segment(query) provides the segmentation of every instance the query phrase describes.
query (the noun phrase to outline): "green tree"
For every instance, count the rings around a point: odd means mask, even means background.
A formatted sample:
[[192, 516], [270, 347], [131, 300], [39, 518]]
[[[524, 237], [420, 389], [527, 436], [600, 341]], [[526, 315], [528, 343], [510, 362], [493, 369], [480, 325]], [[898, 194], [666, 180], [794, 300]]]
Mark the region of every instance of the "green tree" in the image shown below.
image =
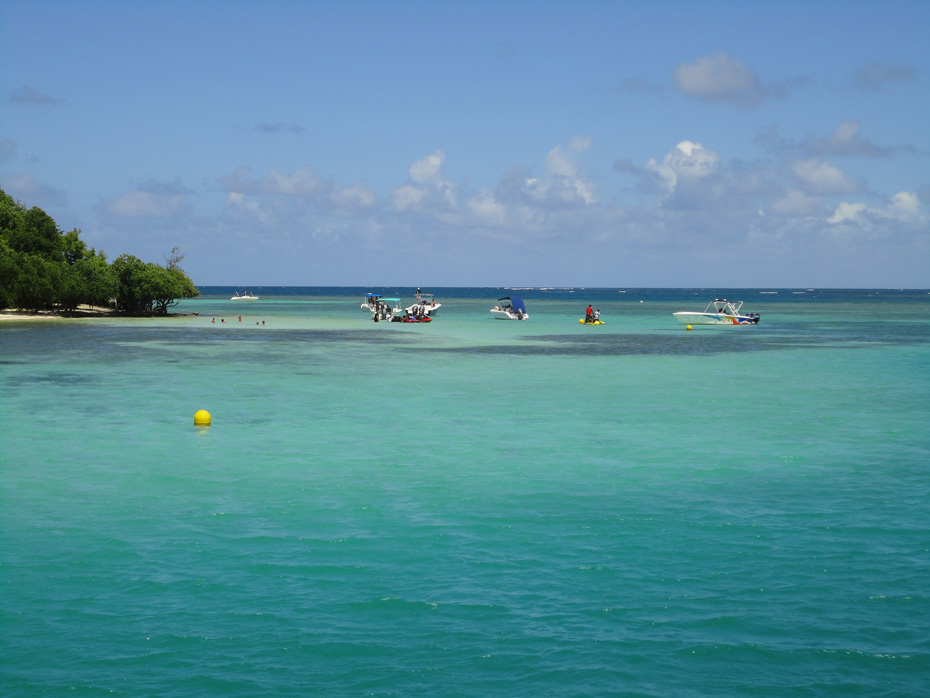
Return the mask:
[[48, 261], [57, 262], [63, 261], [63, 245], [61, 232], [54, 220], [40, 208], [34, 207], [26, 211], [19, 226], [8, 234], [8, 242], [13, 249], [26, 254], [38, 256]]
[[62, 279], [62, 264], [47, 260], [37, 255], [18, 253], [18, 264], [20, 271], [14, 289], [15, 303], [17, 307], [35, 311], [54, 309]]
[[132, 255], [124, 254], [117, 258], [112, 264], [112, 271], [116, 284], [117, 309], [130, 314], [142, 312], [146, 305], [142, 289], [145, 264], [138, 258]]
[[[9, 247], [4, 236], [0, 232], [0, 309], [16, 307], [16, 294], [14, 290], [18, 287], [20, 271], [15, 252]], [[0, 210], [4, 204], [0, 200]]]
[[18, 230], [22, 227], [25, 210], [22, 205], [18, 204], [15, 200], [0, 189], [0, 236], [9, 240], [9, 236], [14, 230]]
[[[166, 284], [162, 293], [156, 297], [154, 309], [156, 313], [166, 314], [169, 308], [175, 306], [183, 299], [194, 298], [199, 296], [199, 291], [188, 276], [182, 271], [178, 269], [165, 269], [170, 278], [165, 280]], [[170, 289], [168, 293], [163, 292]]]
[[164, 314], [181, 300], [198, 296], [199, 292], [179, 264], [184, 259], [177, 246], [172, 249], [164, 267], [144, 262], [131, 255], [122, 255], [112, 265], [108, 265], [104, 254], [88, 247], [80, 238], [80, 230], [76, 229], [63, 234], [53, 219], [38, 207], [27, 209], [0, 189], [0, 308], [13, 307], [35, 310], [73, 310], [82, 304], [101, 306], [109, 305], [111, 299], [116, 297], [118, 310], [130, 314]]
[[191, 280], [180, 269], [170, 269], [151, 263], [146, 263], [131, 255], [122, 255], [114, 261], [112, 266], [117, 286], [117, 309], [130, 314], [143, 314], [147, 313], [166, 314], [168, 309], [178, 303], [182, 299], [195, 297], [200, 294]]
[[93, 249], [88, 249], [86, 245], [80, 238], [80, 230], [75, 229], [62, 236], [62, 250], [66, 264], [73, 265], [83, 258], [96, 254]]
[[105, 254], [101, 252], [80, 259], [73, 265], [73, 270], [82, 279], [84, 295], [81, 302], [94, 306], [107, 307], [110, 303], [110, 299], [117, 297], [118, 284], [113, 271], [107, 263]]

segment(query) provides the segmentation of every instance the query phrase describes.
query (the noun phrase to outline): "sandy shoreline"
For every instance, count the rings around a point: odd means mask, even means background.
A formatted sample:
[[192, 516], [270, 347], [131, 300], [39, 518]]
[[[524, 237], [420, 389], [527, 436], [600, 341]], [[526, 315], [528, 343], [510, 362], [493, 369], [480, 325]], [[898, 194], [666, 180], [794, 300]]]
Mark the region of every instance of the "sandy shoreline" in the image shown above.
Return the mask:
[[10, 309], [0, 310], [0, 322], [7, 321], [36, 321], [82, 319], [94, 319], [111, 317], [116, 318], [136, 318], [140, 317], [163, 318], [174, 318], [201, 315], [197, 312], [189, 313], [169, 313], [162, 315], [155, 314], [140, 316], [125, 315], [108, 308], [92, 306], [79, 306], [76, 310], [67, 312], [59, 311], [32, 311], [16, 309]]
[[108, 317], [114, 312], [107, 308], [88, 306], [80, 306], [74, 311], [65, 312], [55, 311], [31, 311], [15, 309], [10, 309], [0, 310], [0, 321], [44, 320], [87, 318]]

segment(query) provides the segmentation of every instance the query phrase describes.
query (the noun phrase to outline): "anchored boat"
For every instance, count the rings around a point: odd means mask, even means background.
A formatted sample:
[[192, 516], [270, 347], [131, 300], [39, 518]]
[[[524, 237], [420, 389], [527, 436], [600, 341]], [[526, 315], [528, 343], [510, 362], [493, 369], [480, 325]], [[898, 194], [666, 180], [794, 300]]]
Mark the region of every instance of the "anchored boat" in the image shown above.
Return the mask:
[[494, 318], [504, 320], [525, 320], [529, 318], [522, 298], [512, 296], [497, 299], [500, 304], [489, 310]]
[[681, 323], [687, 325], [744, 325], [757, 324], [760, 319], [759, 313], [741, 313], [742, 301], [730, 302], [725, 299], [715, 299], [709, 303], [703, 312], [673, 312], [674, 317]]
[[432, 294], [428, 293], [422, 293], [418, 287], [416, 292], [414, 304], [406, 308], [407, 313], [411, 315], [432, 315], [441, 307], [441, 303], [437, 302]]

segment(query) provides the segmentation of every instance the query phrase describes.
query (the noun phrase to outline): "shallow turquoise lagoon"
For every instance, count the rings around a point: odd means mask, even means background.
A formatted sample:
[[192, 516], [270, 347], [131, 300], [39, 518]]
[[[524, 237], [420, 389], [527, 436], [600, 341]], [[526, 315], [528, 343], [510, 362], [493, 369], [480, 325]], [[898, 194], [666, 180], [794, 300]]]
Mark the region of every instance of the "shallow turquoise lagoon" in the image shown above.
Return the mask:
[[[250, 696], [363, 695], [498, 696], [917, 696], [930, 684], [930, 298], [925, 291], [726, 291], [763, 316], [759, 326], [683, 328], [670, 313], [702, 308], [716, 290], [433, 289], [443, 306], [429, 325], [374, 324], [360, 305], [365, 289], [256, 289], [258, 303], [230, 303], [231, 289], [206, 289], [171, 318], [4, 322], [0, 326], [0, 683], [3, 695]], [[500, 295], [523, 294], [531, 317], [527, 322], [494, 321], [487, 312]], [[589, 301], [608, 323], [596, 328], [577, 323]], [[192, 425], [199, 408], [213, 415], [209, 429]]]

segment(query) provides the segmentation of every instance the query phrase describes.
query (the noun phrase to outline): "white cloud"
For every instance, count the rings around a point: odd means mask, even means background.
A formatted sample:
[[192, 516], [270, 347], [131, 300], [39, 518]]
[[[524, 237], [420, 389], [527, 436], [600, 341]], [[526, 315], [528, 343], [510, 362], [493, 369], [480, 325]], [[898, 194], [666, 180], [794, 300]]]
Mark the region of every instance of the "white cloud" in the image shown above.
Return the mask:
[[840, 147], [846, 147], [857, 140], [860, 127], [859, 121], [853, 120], [847, 120], [840, 123], [828, 140], [831, 144]]
[[[309, 165], [291, 173], [281, 172], [274, 168], [259, 179], [251, 179], [249, 169], [238, 169], [230, 175], [220, 178], [219, 182], [227, 192], [239, 196], [227, 198], [227, 204], [239, 212], [247, 211], [256, 216], [261, 210], [260, 220], [270, 221], [277, 215], [292, 215], [312, 208], [324, 215], [332, 215], [340, 217], [356, 217], [368, 214], [379, 206], [378, 198], [374, 190], [361, 182], [347, 187], [337, 186], [332, 180], [319, 176]], [[252, 197], [250, 205], [246, 206], [244, 197]], [[284, 212], [279, 214], [273, 212], [279, 209]]]
[[673, 77], [679, 90], [689, 96], [706, 101], [729, 102], [745, 106], [755, 105], [763, 101], [768, 96], [754, 73], [739, 60], [721, 52], [713, 55], [699, 57], [693, 64], [680, 64], [673, 72]]
[[558, 226], [555, 222], [568, 212], [576, 212], [595, 207], [598, 203], [598, 193], [596, 185], [586, 176], [576, 157], [580, 153], [590, 148], [590, 139], [583, 137], [570, 139], [567, 150], [559, 146], [553, 147], [545, 156], [545, 175], [536, 177], [516, 166], [506, 171], [493, 191], [481, 190], [469, 197], [467, 203], [467, 212], [473, 216], [476, 225], [487, 226], [509, 226], [516, 229], [522, 226], [537, 233], [548, 228], [553, 229]]
[[[927, 221], [918, 194], [902, 191], [871, 208], [877, 194], [822, 159], [741, 162], [725, 158], [696, 139], [682, 140], [668, 152], [648, 159], [644, 166], [623, 166], [622, 187], [631, 177], [652, 187], [639, 189], [622, 204], [611, 198], [600, 199], [596, 185], [585, 171], [585, 155], [593, 148], [589, 138], [574, 138], [540, 153], [534, 165], [508, 167], [495, 186], [469, 190], [446, 177], [447, 155], [440, 149], [412, 161], [396, 186], [380, 196], [363, 182], [343, 188], [308, 166], [289, 172], [273, 168], [262, 175], [239, 169], [221, 180], [225, 204], [223, 218], [195, 221], [187, 204], [192, 193], [177, 183], [146, 184], [106, 204], [114, 227], [143, 241], [156, 230], [212, 231], [212, 239], [232, 245], [246, 240], [279, 250], [285, 266], [298, 257], [353, 255], [352, 269], [365, 274], [418, 266], [436, 270], [449, 283], [468, 283], [470, 274], [506, 273], [515, 266], [541, 264], [554, 273], [571, 267], [578, 274], [588, 273], [579, 264], [595, 248], [602, 273], [607, 267], [601, 259], [678, 259], [683, 272], [696, 267], [695, 259], [719, 272], [711, 252], [722, 247], [756, 260], [781, 255], [782, 260], [803, 252], [809, 269], [862, 246], [866, 255], [893, 245], [919, 259]], [[854, 123], [837, 130], [835, 141], [848, 144], [859, 135]], [[312, 262], [315, 275], [336, 274], [324, 264]], [[863, 192], [864, 202], [847, 198], [852, 192]], [[847, 202], [831, 199], [846, 193]], [[389, 250], [391, 264], [383, 264]]]
[[30, 202], [28, 206], [37, 205], [46, 207], [64, 205], [68, 199], [63, 191], [36, 181], [31, 173], [27, 172], [20, 175], [0, 175], [0, 187], [10, 195], [25, 202]]
[[378, 204], [378, 199], [374, 190], [363, 184], [359, 183], [348, 187], [336, 190], [333, 194], [333, 203], [341, 209], [353, 210], [364, 209], [374, 209]]
[[671, 151], [667, 154], [661, 163], [657, 163], [655, 159], [651, 159], [647, 162], [646, 169], [657, 174], [668, 191], [674, 191], [678, 185], [680, 179], [697, 180], [708, 176], [716, 170], [720, 161], [719, 155], [711, 150], [705, 150], [700, 143], [695, 143], [686, 140], [681, 142]]
[[828, 195], [845, 194], [864, 189], [862, 182], [850, 177], [840, 169], [823, 161], [811, 159], [794, 162], [793, 172], [805, 186], [809, 192]]
[[391, 194], [391, 199], [395, 208], [399, 211], [405, 211], [417, 208], [426, 200], [429, 194], [426, 189], [410, 185], [404, 185], [393, 190]]
[[187, 214], [190, 209], [188, 198], [194, 192], [186, 187], [178, 180], [168, 182], [158, 181], [147, 181], [140, 184], [133, 190], [121, 196], [101, 202], [107, 215], [123, 218], [152, 217], [157, 218], [167, 218]]
[[547, 155], [545, 161], [547, 173], [552, 176], [572, 178], [577, 175], [577, 167], [573, 158], [570, 154], [563, 151], [560, 146], [555, 146]]
[[498, 227], [503, 226], [507, 221], [507, 207], [496, 199], [491, 191], [483, 190], [467, 202], [471, 213], [479, 225], [493, 226]]
[[832, 157], [854, 157], [885, 158], [893, 156], [900, 151], [913, 152], [917, 150], [910, 146], [888, 146], [875, 144], [862, 135], [860, 121], [853, 119], [847, 119], [840, 122], [833, 132], [825, 136], [817, 135], [808, 135], [798, 140], [789, 139], [781, 136], [776, 126], [771, 126], [755, 138], [755, 142], [769, 150], [784, 155], [806, 159]]
[[444, 178], [443, 167], [446, 157], [444, 152], [438, 149], [431, 154], [412, 163], [409, 167], [410, 182], [393, 190], [391, 194], [391, 199], [396, 210], [401, 211], [429, 208], [438, 213], [440, 211], [447, 212], [457, 206], [452, 183]]
[[893, 196], [891, 200], [885, 207], [880, 209], [870, 208], [865, 204], [860, 202], [853, 203], [845, 202], [839, 204], [831, 217], [827, 221], [832, 224], [847, 223], [855, 223], [865, 226], [870, 226], [883, 221], [894, 221], [909, 224], [926, 224], [926, 216], [922, 211], [918, 197], [914, 194], [909, 192], [899, 192]]
[[431, 185], [439, 187], [445, 185], [446, 183], [442, 175], [442, 167], [445, 160], [445, 154], [440, 150], [436, 150], [435, 152], [411, 164], [409, 168], [410, 179], [418, 184]]
[[791, 189], [785, 193], [785, 195], [773, 201], [771, 205], [771, 210], [775, 213], [790, 216], [813, 216], [822, 214], [824, 207], [820, 199], [817, 197], [810, 196], [796, 189]]
[[273, 169], [262, 178], [259, 189], [262, 193], [277, 196], [311, 196], [329, 187], [328, 182], [314, 173], [311, 167], [306, 167], [289, 174], [285, 174]]
[[801, 146], [812, 156], [880, 157], [890, 157], [894, 152], [896, 148], [878, 146], [860, 136], [861, 126], [859, 120], [849, 119], [841, 122], [834, 131], [825, 138], [821, 139], [809, 137], [801, 141]]
[[162, 218], [174, 216], [185, 211], [187, 202], [184, 194], [159, 194], [146, 191], [136, 190], [117, 198], [106, 201], [104, 205], [107, 212], [113, 216], [128, 218], [145, 217], [155, 217]]
[[584, 136], [575, 136], [569, 140], [569, 149], [576, 153], [584, 152], [590, 149], [591, 145], [591, 138]]
[[893, 196], [892, 201], [888, 208], [888, 213], [891, 217], [903, 220], [914, 220], [920, 217], [921, 213], [919, 198], [914, 194], [907, 192], [899, 192]]
[[227, 206], [234, 211], [240, 216], [244, 216], [264, 225], [269, 225], [273, 223], [274, 219], [270, 212], [262, 209], [258, 201], [251, 199], [247, 199], [243, 193], [231, 192], [227, 196]]
[[832, 224], [841, 223], [845, 221], [854, 221], [858, 219], [861, 213], [867, 210], [867, 206], [862, 203], [849, 203], [845, 202], [838, 205], [833, 215], [826, 221]]
[[591, 146], [587, 139], [576, 138], [569, 142], [572, 153], [563, 151], [559, 145], [548, 152], [545, 162], [549, 181], [542, 183], [535, 180], [527, 180], [528, 190], [536, 192], [537, 198], [552, 196], [567, 204], [582, 202], [587, 206], [597, 202], [597, 190], [595, 184], [583, 176], [575, 158], [575, 153], [582, 152]]

